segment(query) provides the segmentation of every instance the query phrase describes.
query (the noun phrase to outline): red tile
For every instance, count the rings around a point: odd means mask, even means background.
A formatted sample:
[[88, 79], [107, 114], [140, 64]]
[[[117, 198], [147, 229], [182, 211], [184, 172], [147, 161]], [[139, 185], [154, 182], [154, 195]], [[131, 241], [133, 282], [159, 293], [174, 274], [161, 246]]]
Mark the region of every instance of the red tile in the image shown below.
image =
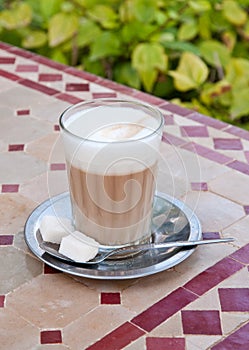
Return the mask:
[[41, 64], [43, 64], [52, 68], [58, 69], [58, 70], [62, 71], [66, 70], [68, 66], [67, 66], [63, 64], [52, 60], [43, 56], [36, 55], [33, 57], [33, 61], [37, 62]]
[[30, 114], [30, 110], [28, 109], [25, 109], [21, 110], [17, 110], [16, 113], [18, 116], [29, 115]]
[[19, 84], [23, 85], [29, 88], [39, 91], [43, 93], [51, 96], [56, 94], [60, 92], [57, 90], [46, 86], [38, 83], [34, 81], [27, 79], [23, 79], [19, 81]]
[[226, 150], [242, 150], [243, 148], [243, 146], [240, 139], [224, 138], [215, 138], [213, 139], [214, 143], [214, 147], [215, 149]]
[[217, 163], [221, 164], [225, 164], [232, 161], [232, 158], [225, 155], [214, 150], [212, 150], [206, 147], [193, 142], [190, 142], [185, 145], [184, 145], [181, 147], [185, 149], [193, 152], [203, 157], [216, 162]]
[[174, 118], [175, 117], [171, 114], [167, 115], [164, 115], [164, 119], [166, 127], [168, 125], [174, 125], [175, 123]]
[[98, 76], [91, 73], [86, 72], [72, 67], [67, 67], [65, 70], [65, 72], [73, 76], [76, 76], [81, 78], [89, 82], [97, 82], [101, 81], [101, 78]]
[[249, 244], [248, 244], [243, 247], [239, 249], [235, 252], [230, 255], [230, 257], [242, 263], [243, 264], [249, 264]]
[[120, 293], [104, 292], [102, 292], [101, 295], [101, 304], [120, 304], [121, 302]]
[[55, 269], [54, 268], [49, 266], [50, 265], [44, 264], [44, 274], [51, 274], [62, 273], [62, 271]]
[[117, 93], [115, 92], [95, 92], [97, 93], [92, 93], [92, 95], [93, 99], [102, 98], [115, 98], [117, 97]]
[[165, 104], [165, 100], [162, 99], [153, 95], [143, 92], [135, 90], [135, 92], [134, 97], [135, 97], [141, 101], [143, 101], [149, 104], [160, 106]]
[[247, 323], [226, 338], [222, 339], [223, 340], [209, 349], [211, 350], [248, 350], [249, 338], [249, 323]]
[[2, 187], [2, 193], [13, 193], [18, 192], [19, 188], [19, 185], [17, 184], [3, 184]]
[[249, 164], [247, 163], [246, 163], [236, 160], [235, 160], [230, 163], [226, 165], [231, 168], [239, 171], [244, 174], [249, 175]]
[[98, 341], [94, 344], [88, 347], [86, 350], [102, 350], [106, 349], [111, 350], [117, 350], [122, 349], [133, 341], [144, 335], [144, 332], [140, 329], [134, 325], [128, 322], [127, 322], [122, 325]]
[[191, 185], [191, 189], [194, 191], [208, 191], [208, 187], [207, 183], [203, 182], [192, 182]]
[[249, 205], [246, 205], [243, 207], [246, 214], [247, 215], [249, 215]]
[[60, 93], [55, 96], [55, 97], [60, 100], [62, 100], [68, 102], [72, 104], [74, 104], [84, 101], [84, 100], [74, 96], [64, 93]]
[[87, 83], [67, 83], [66, 86], [66, 91], [89, 91], [89, 84]]
[[38, 81], [45, 82], [51, 82], [58, 81], [62, 81], [62, 76], [63, 78], [62, 74], [49, 74], [41, 73], [40, 75], [39, 73]]
[[194, 126], [190, 125], [192, 126], [181, 126], [180, 129], [182, 136], [187, 137], [208, 137], [209, 135], [208, 131], [206, 126]]
[[173, 113], [177, 114], [181, 116], [185, 116], [189, 115], [194, 112], [193, 111], [189, 109], [170, 103], [168, 103], [159, 107], [163, 109]]
[[50, 170], [52, 171], [65, 170], [66, 168], [66, 167], [65, 163], [54, 163], [50, 164]]
[[164, 132], [162, 137], [162, 141], [171, 145], [177, 146], [181, 146], [187, 143], [186, 142], [186, 141], [174, 135], [166, 133], [167, 132]]
[[227, 128], [228, 124], [219, 120], [207, 116], [196, 112], [194, 112], [194, 113], [190, 115], [189, 114], [187, 118], [198, 122], [207, 126], [210, 126], [217, 129], [221, 130]]
[[248, 131], [238, 127], [234, 126], [228, 126], [230, 127], [226, 128], [226, 132], [227, 132], [235, 136], [239, 136], [237, 137], [242, 138], [248, 140], [249, 140], [249, 133]]
[[203, 235], [203, 239], [217, 239], [221, 238], [220, 235], [220, 233], [218, 232], [203, 232], [202, 235]]
[[24, 144], [13, 144], [8, 146], [8, 151], [23, 151], [24, 149]]
[[166, 337], [168, 338], [160, 337], [150, 337], [146, 338], [146, 350], [185, 350], [185, 339], [183, 338], [172, 338]]
[[12, 245], [13, 243], [14, 236], [12, 235], [0, 235], [0, 246], [3, 245]]
[[205, 270], [185, 284], [183, 287], [189, 290], [198, 295], [202, 295], [209, 290], [214, 287], [227, 278], [231, 276], [236, 272], [243, 268], [243, 265], [236, 261], [232, 259], [228, 258], [224, 258], [216, 264]]
[[220, 288], [218, 291], [220, 300], [221, 308], [222, 311], [231, 311], [248, 312], [249, 310], [249, 288]]
[[170, 294], [156, 303], [140, 314], [131, 320], [131, 322], [137, 325], [141, 328], [147, 331], [150, 331], [165, 321], [177, 312], [187, 305], [193, 301], [198, 298], [198, 296], [182, 288], [178, 288]]
[[54, 125], [54, 131], [60, 131], [60, 129], [59, 125], [55, 124], [57, 125]]
[[15, 81], [19, 81], [21, 78], [17, 75], [14, 74], [1, 69], [0, 70], [0, 76], [1, 76], [10, 80]]
[[0, 307], [4, 307], [5, 297], [4, 295], [0, 295]]
[[41, 344], [55, 344], [62, 343], [62, 338], [61, 331], [59, 330], [44, 330], [46, 331], [41, 331], [40, 336], [40, 340]]
[[2, 56], [4, 57], [0, 57], [0, 64], [14, 64], [16, 59], [15, 57], [8, 57]]
[[189, 334], [216, 335], [220, 335], [222, 334], [220, 318], [219, 311], [215, 310], [183, 310], [181, 314], [182, 314], [182, 322], [183, 330], [184, 334]]
[[0, 49], [2, 49], [8, 51], [10, 49], [11, 49], [12, 46], [9, 44], [2, 42], [0, 42]]
[[17, 64], [15, 71], [18, 72], [38, 72], [39, 68], [39, 66], [34, 64], [19, 64], [18, 66]]
[[17, 47], [11, 47], [11, 49], [9, 51], [14, 54], [18, 56], [20, 56], [26, 58], [31, 58], [35, 56], [35, 54], [30, 51], [25, 50]]

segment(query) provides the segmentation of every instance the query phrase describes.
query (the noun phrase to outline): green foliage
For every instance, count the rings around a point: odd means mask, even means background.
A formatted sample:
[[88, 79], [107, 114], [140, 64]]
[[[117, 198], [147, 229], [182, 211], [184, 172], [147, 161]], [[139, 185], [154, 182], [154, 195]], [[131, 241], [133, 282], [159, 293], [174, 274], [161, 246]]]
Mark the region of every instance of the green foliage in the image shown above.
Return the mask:
[[0, 40], [29, 49], [63, 63], [74, 66], [156, 95], [220, 119], [249, 128], [249, 0], [71, 0], [14, 0], [0, 0]]

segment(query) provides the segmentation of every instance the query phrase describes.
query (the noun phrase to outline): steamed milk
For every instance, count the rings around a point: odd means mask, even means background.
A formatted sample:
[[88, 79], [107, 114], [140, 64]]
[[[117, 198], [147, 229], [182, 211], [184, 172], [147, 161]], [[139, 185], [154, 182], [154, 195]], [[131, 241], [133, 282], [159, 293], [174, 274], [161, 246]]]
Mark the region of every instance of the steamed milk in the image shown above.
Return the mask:
[[64, 125], [70, 133], [63, 133], [69, 179], [74, 221], [76, 229], [93, 238], [103, 245], [119, 245], [134, 242], [145, 239], [150, 235], [150, 226], [153, 196], [155, 188], [155, 177], [159, 144], [162, 136], [152, 131], [157, 128], [158, 122], [144, 112], [128, 108], [102, 106], [76, 114]]

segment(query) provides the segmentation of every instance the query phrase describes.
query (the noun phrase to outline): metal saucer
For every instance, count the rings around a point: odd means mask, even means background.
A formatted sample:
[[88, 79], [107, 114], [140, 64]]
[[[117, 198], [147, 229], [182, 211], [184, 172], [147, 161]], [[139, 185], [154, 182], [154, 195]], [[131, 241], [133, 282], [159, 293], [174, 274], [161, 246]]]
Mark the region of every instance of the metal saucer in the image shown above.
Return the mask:
[[[123, 259], [116, 259], [108, 260], [96, 265], [89, 265], [79, 264], [69, 261], [63, 261], [52, 256], [40, 248], [37, 236], [41, 220], [45, 215], [55, 215], [61, 217], [71, 218], [71, 207], [69, 193], [65, 192], [47, 200], [37, 207], [31, 214], [27, 220], [24, 232], [26, 242], [30, 250], [42, 261], [48, 265], [56, 269], [66, 273], [82, 277], [106, 280], [118, 280], [136, 278], [154, 274], [161, 271], [166, 270], [178, 264], [186, 259], [193, 253], [195, 249], [187, 249], [175, 248], [165, 251], [160, 250], [152, 251], [146, 251], [135, 256]], [[160, 242], [182, 240], [198, 240], [202, 238], [201, 226], [197, 216], [184, 203], [161, 192], [157, 192], [154, 198], [151, 241], [156, 242]]]

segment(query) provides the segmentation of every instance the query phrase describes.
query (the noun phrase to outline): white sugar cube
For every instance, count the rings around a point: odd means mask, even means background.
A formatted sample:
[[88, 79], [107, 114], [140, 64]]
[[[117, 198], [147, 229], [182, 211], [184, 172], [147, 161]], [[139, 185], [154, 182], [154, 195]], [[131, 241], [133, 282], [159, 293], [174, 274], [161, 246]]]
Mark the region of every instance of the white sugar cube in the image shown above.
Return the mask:
[[74, 232], [67, 236], [62, 238], [61, 245], [60, 243], [59, 253], [60, 253], [73, 260], [77, 262], [86, 262], [92, 259], [98, 254], [99, 244], [98, 242], [91, 238], [78, 231], [74, 231]]
[[40, 226], [40, 232], [44, 241], [60, 244], [62, 238], [70, 234], [74, 230], [70, 220], [66, 218], [59, 217], [53, 216], [44, 216], [41, 221]]

